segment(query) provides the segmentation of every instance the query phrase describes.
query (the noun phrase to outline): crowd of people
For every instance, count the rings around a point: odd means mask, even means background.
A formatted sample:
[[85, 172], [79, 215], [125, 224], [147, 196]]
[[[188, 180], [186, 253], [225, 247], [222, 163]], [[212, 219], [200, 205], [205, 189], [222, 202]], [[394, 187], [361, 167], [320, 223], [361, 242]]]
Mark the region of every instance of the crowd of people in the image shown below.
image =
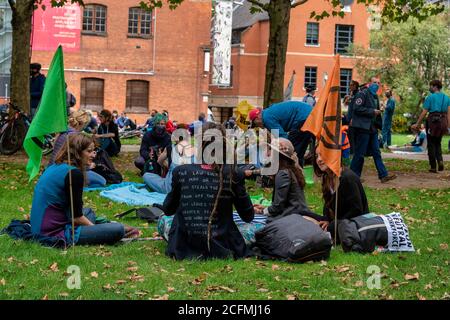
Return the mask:
[[[261, 162], [253, 167], [226, 162], [228, 142], [225, 127], [236, 128], [235, 119], [229, 119], [225, 124], [209, 123], [203, 113], [190, 125], [178, 125], [194, 135], [201, 128], [201, 144], [195, 148], [187, 138], [173, 139], [172, 134], [176, 128], [167, 111], [152, 110], [151, 117], [147, 120], [138, 156], [134, 162], [144, 182], [153, 190], [167, 195], [160, 207], [166, 215], [161, 227], [168, 243], [166, 254], [176, 259], [194, 258], [237, 258], [249, 256], [251, 252], [233, 218], [234, 210], [244, 222], [251, 223], [256, 216], [265, 216], [267, 224], [293, 214], [298, 214], [320, 226], [323, 231], [335, 234], [335, 220], [354, 218], [370, 212], [368, 200], [360, 178], [366, 156], [373, 157], [381, 184], [397, 178], [388, 172], [381, 157], [380, 147], [391, 143], [392, 114], [395, 107], [391, 91], [386, 92], [387, 101], [383, 117], [378, 96], [380, 85], [378, 78], [374, 77], [366, 85], [362, 86], [352, 80], [350, 94], [343, 102], [348, 105], [348, 113], [341, 119], [349, 139], [343, 139], [343, 154], [351, 149], [353, 156], [349, 166], [342, 166], [339, 182], [316, 147], [317, 143], [311, 133], [301, 130], [316, 103], [311, 89], [304, 101], [290, 101], [277, 103], [265, 109], [254, 109], [247, 114], [253, 128], [264, 130], [278, 129], [278, 144], [267, 141], [268, 152], [275, 150], [279, 153], [279, 167], [270, 177], [273, 183], [271, 205], [253, 204], [245, 186], [245, 180], [260, 174]], [[136, 229], [117, 223], [98, 223], [92, 213], [83, 215], [83, 186], [105, 186], [105, 178], [93, 172], [96, 147], [113, 157], [120, 153], [121, 145], [118, 132], [120, 127], [137, 125], [124, 114], [102, 110], [98, 115], [99, 125], [88, 112], [79, 110], [71, 112], [68, 132], [59, 134], [48, 166], [36, 185], [32, 204], [31, 221], [33, 232], [41, 235], [58, 237], [68, 243], [87, 244], [114, 243], [125, 237], [135, 237], [140, 235]], [[431, 95], [425, 100], [423, 112], [412, 129], [417, 135], [410, 147], [425, 148], [424, 142], [428, 140], [428, 151], [431, 172], [444, 170], [440, 145], [442, 137], [447, 131], [450, 99], [441, 92], [442, 84], [436, 80], [430, 83]], [[309, 208], [305, 195], [305, 178], [303, 168], [309, 145], [314, 171], [322, 186], [323, 209], [320, 215]], [[223, 153], [212, 163], [194, 161], [197, 154], [202, 154], [218, 139], [223, 139]], [[419, 129], [423, 118], [428, 114], [425, 129]], [[383, 131], [383, 142], [381, 146], [378, 137], [378, 130]], [[68, 146], [70, 150], [70, 162], [67, 156]], [[216, 132], [212, 139], [211, 132]]]

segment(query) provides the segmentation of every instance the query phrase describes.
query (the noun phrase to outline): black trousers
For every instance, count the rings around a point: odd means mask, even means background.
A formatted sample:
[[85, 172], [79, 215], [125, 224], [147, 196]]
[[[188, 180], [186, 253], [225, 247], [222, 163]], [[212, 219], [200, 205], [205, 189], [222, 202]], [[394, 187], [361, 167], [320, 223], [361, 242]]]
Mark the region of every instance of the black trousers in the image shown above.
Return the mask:
[[442, 136], [440, 137], [436, 137], [432, 136], [427, 133], [427, 141], [428, 155], [430, 167], [431, 169], [436, 170], [437, 166], [437, 163], [442, 163], [443, 161], [441, 144], [442, 140]]

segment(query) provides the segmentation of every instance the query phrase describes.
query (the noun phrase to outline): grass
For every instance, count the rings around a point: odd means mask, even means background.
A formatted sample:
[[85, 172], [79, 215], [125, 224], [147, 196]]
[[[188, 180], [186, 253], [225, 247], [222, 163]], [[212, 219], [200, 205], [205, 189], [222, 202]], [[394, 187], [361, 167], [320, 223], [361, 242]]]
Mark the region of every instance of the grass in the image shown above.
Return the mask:
[[[260, 261], [252, 258], [238, 261], [227, 260], [199, 261], [174, 261], [163, 255], [166, 245], [163, 241], [139, 242], [115, 246], [76, 247], [67, 251], [45, 248], [33, 243], [12, 240], [6, 235], [0, 236], [0, 299], [201, 299], [423, 299], [449, 299], [448, 251], [450, 219], [450, 189], [433, 190], [417, 189], [400, 190], [394, 189], [366, 189], [367, 194], [371, 210], [378, 213], [401, 212], [408, 223], [412, 240], [417, 251], [412, 254], [366, 254], [344, 253], [341, 248], [333, 249], [329, 261], [321, 263], [291, 264], [278, 261]], [[0, 226], [5, 226], [14, 218], [21, 219], [30, 210], [34, 183], [28, 184], [23, 163], [2, 162], [0, 181]], [[99, 214], [111, 218], [113, 214], [125, 210], [126, 206], [111, 202], [99, 196], [98, 192], [84, 193], [85, 206], [90, 206]], [[127, 180], [141, 181], [134, 170], [125, 165], [133, 159], [134, 154], [125, 154], [115, 161]], [[79, 266], [81, 273], [81, 290], [69, 290], [66, 285], [69, 275], [66, 271], [70, 265]], [[368, 277], [367, 268], [373, 265], [378, 266], [382, 274], [381, 289], [370, 290], [366, 285]], [[306, 187], [306, 196], [311, 208], [318, 213], [322, 209], [319, 185]], [[152, 236], [156, 230], [155, 225], [148, 226], [137, 220], [128, 217], [125, 222], [131, 225], [145, 227], [144, 236]], [[409, 167], [414, 163], [406, 161], [406, 165], [398, 165], [399, 160], [389, 163], [400, 168]], [[248, 189], [251, 194], [263, 192], [250, 183]], [[417, 280], [405, 280], [406, 274], [419, 276]]]
[[[402, 146], [405, 144], [409, 143], [414, 140], [414, 135], [410, 134], [392, 134], [392, 145]], [[448, 148], [450, 137], [449, 135], [445, 135], [442, 139], [442, 143], [441, 144], [442, 148], [442, 152], [447, 154], [450, 153], [449, 149]]]

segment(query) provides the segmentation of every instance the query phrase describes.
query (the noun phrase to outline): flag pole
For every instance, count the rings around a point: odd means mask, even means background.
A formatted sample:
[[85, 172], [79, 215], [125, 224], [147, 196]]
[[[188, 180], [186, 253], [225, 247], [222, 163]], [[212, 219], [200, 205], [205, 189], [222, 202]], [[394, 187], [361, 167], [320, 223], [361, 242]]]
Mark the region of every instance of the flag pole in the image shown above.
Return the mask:
[[[72, 229], [72, 243], [73, 249], [75, 246], [75, 237], [74, 239], [75, 232], [74, 213], [73, 195], [72, 180], [72, 176], [71, 171], [73, 170], [69, 170], [69, 183], [70, 203], [71, 209]], [[68, 162], [69, 166], [71, 165], [70, 150], [70, 135], [71, 134], [67, 133], [67, 146]]]
[[334, 222], [335, 226], [334, 231], [334, 246], [336, 249], [337, 243], [337, 221], [338, 203], [338, 196], [339, 182], [339, 178], [336, 174], [335, 177], [335, 181], [334, 181], [336, 197], [335, 202]]

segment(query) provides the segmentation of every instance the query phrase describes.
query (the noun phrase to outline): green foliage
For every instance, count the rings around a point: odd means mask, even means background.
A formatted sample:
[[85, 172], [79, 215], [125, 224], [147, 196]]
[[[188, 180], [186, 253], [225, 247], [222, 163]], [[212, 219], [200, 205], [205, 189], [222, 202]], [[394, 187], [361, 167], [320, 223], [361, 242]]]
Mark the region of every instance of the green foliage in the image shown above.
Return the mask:
[[356, 65], [359, 74], [366, 79], [372, 75], [379, 75], [383, 83], [394, 90], [394, 96], [398, 97], [398, 112], [404, 113], [408, 112], [416, 116], [420, 113], [423, 100], [428, 92], [429, 82], [434, 79], [440, 79], [447, 88], [450, 84], [449, 72], [450, 68], [450, 24], [449, 11], [421, 22], [414, 18], [402, 23], [393, 23], [383, 26], [382, 29], [371, 33], [371, 43], [372, 49], [367, 50], [358, 46], [351, 48], [354, 55], [365, 58], [359, 58]]
[[398, 133], [408, 133], [409, 131], [409, 124], [407, 119], [401, 114], [394, 114], [394, 115], [392, 119], [392, 131]]

